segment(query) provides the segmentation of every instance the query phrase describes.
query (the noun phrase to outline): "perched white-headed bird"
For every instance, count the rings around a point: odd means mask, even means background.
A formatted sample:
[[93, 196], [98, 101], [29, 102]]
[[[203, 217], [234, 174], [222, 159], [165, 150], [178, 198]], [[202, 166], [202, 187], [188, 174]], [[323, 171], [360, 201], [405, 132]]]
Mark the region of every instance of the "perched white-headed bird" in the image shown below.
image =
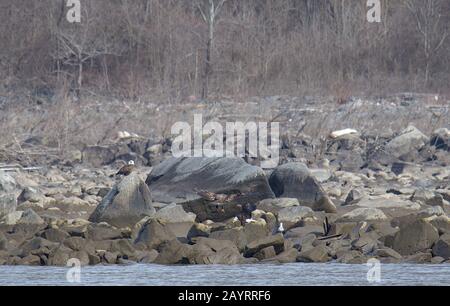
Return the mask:
[[278, 228], [278, 232], [280, 233], [283, 233], [285, 230], [283, 226], [283, 222], [282, 224], [281, 222]]
[[116, 175], [120, 175], [127, 176], [131, 174], [136, 168], [135, 164], [133, 160], [130, 160], [127, 165], [123, 166], [116, 174]]

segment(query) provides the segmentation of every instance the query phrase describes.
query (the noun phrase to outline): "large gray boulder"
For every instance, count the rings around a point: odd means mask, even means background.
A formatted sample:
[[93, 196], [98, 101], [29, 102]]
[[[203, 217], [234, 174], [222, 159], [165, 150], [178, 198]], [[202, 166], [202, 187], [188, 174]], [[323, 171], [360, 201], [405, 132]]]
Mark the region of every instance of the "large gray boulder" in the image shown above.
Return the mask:
[[240, 251], [244, 251], [247, 243], [247, 237], [245, 232], [244, 231], [243, 227], [239, 227], [235, 228], [227, 229], [224, 230], [212, 232], [208, 237], [217, 240], [231, 241], [232, 242], [237, 246]]
[[135, 241], [134, 240], [135, 244], [143, 244], [149, 249], [158, 249], [163, 243], [174, 240], [177, 238], [173, 232], [164, 225], [161, 221], [154, 219], [149, 219], [141, 228]]
[[88, 220], [94, 222], [106, 222], [117, 227], [123, 227], [132, 226], [146, 216], [150, 216], [154, 214], [155, 210], [152, 205], [152, 200], [150, 191], [145, 183], [140, 178], [137, 174], [131, 174], [123, 179], [121, 182], [114, 186], [97, 207]]
[[100, 167], [112, 163], [115, 159], [115, 153], [113, 149], [109, 147], [101, 146], [88, 146], [83, 150], [82, 155], [82, 159], [84, 164], [90, 165], [94, 167]]
[[17, 189], [17, 184], [13, 177], [6, 173], [0, 170], [0, 217], [4, 216], [15, 211], [17, 207], [17, 197], [16, 193]]
[[441, 129], [436, 130], [433, 134], [431, 138], [430, 145], [434, 146], [438, 149], [440, 149], [450, 151], [450, 130], [445, 128], [441, 128]]
[[278, 212], [278, 221], [283, 224], [285, 230], [289, 230], [291, 228], [295, 227], [300, 224], [303, 219], [314, 216], [313, 210], [311, 208], [302, 206], [295, 206], [291, 207], [288, 207], [284, 208]]
[[231, 241], [210, 239], [212, 238], [199, 237], [195, 240], [195, 244], [192, 248], [192, 252], [189, 257], [189, 263], [194, 264], [211, 264], [232, 265], [239, 264], [243, 262], [243, 258], [238, 249]]
[[[209, 219], [215, 221], [223, 221], [240, 213], [244, 205], [248, 203], [255, 203], [263, 199], [274, 197], [264, 172], [261, 168], [249, 165], [242, 158], [218, 158], [196, 157], [186, 158], [172, 158], [165, 161], [155, 167], [147, 178], [146, 182], [152, 193], [153, 201], [167, 204], [174, 203], [183, 205], [186, 211], [195, 213], [199, 222]], [[222, 203], [206, 200], [197, 194], [199, 190], [223, 194], [242, 194], [230, 202]]]
[[267, 212], [272, 212], [270, 213], [276, 214], [283, 209], [288, 208], [300, 206], [300, 205], [299, 201], [295, 198], [277, 198], [275, 199], [267, 199], [260, 201], [257, 205], [257, 209]]
[[429, 223], [420, 219], [405, 226], [398, 231], [395, 236], [393, 242], [393, 249], [402, 255], [411, 255], [423, 251], [425, 251], [432, 248], [434, 244], [438, 241], [439, 237], [438, 230]]
[[386, 151], [391, 155], [397, 158], [402, 158], [416, 152], [421, 149], [429, 142], [429, 138], [414, 126], [410, 125], [404, 130], [396, 137], [391, 140], [386, 146]]
[[173, 264], [186, 264], [190, 263], [189, 257], [192, 257], [192, 253], [193, 253], [191, 245], [183, 244], [175, 238], [174, 240], [166, 241], [161, 244], [159, 254], [153, 263], [166, 265]]
[[433, 248], [433, 252], [434, 256], [439, 256], [447, 260], [450, 259], [450, 234], [443, 234], [434, 246]]
[[307, 166], [302, 163], [287, 163], [276, 168], [271, 175], [269, 179], [269, 183], [276, 197], [293, 198], [297, 198], [302, 206], [307, 206], [316, 211], [324, 211], [330, 213], [336, 213], [336, 208], [324, 190], [316, 179], [311, 174]]
[[278, 234], [276, 235], [264, 237], [254, 241], [249, 242], [246, 247], [246, 250], [245, 255], [249, 257], [253, 256], [254, 255], [258, 252], [263, 249], [271, 246], [275, 248], [276, 253], [281, 253], [284, 249], [284, 238], [282, 234]]
[[311, 262], [322, 263], [330, 261], [331, 258], [329, 254], [329, 249], [327, 246], [323, 245], [319, 245], [310, 249], [304, 250], [303, 250], [298, 254], [297, 261], [302, 262]]
[[387, 220], [387, 217], [382, 210], [375, 208], [357, 208], [345, 214], [340, 218], [336, 221], [341, 222], [351, 222], [372, 221], [380, 221]]
[[168, 228], [179, 238], [186, 238], [190, 230], [195, 222], [196, 216], [195, 214], [186, 212], [181, 205], [171, 204], [160, 209], [154, 216], [157, 219], [165, 223]]
[[18, 221], [17, 224], [44, 224], [45, 222], [38, 214], [31, 209], [28, 209], [22, 213], [21, 217]]

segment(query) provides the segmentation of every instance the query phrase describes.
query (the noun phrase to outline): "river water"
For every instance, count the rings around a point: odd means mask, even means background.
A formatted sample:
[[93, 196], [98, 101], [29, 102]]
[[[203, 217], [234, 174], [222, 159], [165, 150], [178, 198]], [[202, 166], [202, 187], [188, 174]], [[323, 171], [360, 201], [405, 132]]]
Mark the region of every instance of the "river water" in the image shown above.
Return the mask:
[[[68, 282], [67, 277], [72, 281], [77, 272], [68, 268], [51, 267], [0, 266], [0, 285], [127, 285], [200, 286], [204, 285], [211, 286], [298, 286], [302, 285], [310, 286], [319, 285], [323, 286], [344, 285], [445, 285], [450, 286], [450, 265], [381, 264], [379, 273], [373, 270], [374, 266], [361, 265], [325, 264], [309, 264], [298, 263], [282, 265], [261, 265], [221, 266], [176, 266], [144, 265], [138, 264], [132, 265], [100, 266], [82, 267], [79, 275], [80, 283], [74, 283]], [[368, 282], [368, 273], [371, 280], [379, 278], [380, 282]]]

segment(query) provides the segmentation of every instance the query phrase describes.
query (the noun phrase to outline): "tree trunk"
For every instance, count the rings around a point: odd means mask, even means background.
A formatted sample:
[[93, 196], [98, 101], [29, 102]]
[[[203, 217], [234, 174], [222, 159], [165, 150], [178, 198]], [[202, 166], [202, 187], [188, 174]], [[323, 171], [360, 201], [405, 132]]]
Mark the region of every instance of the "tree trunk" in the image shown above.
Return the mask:
[[209, 85], [209, 81], [211, 70], [211, 52], [212, 42], [210, 38], [209, 37], [207, 44], [206, 53], [205, 68], [203, 80], [202, 91], [202, 96], [201, 94], [202, 99], [207, 99], [208, 95]]
[[80, 60], [78, 64], [78, 73], [77, 88], [76, 93], [78, 98], [80, 97], [80, 93], [82, 86], [83, 64], [84, 63]]

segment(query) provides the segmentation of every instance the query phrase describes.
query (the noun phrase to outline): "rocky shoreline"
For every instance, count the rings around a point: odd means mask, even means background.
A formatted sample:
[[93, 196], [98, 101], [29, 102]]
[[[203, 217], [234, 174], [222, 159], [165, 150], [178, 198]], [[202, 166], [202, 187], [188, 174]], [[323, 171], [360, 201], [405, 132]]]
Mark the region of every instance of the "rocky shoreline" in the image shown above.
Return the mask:
[[[260, 169], [258, 160], [234, 158], [171, 158], [170, 149], [171, 140], [154, 141], [130, 137], [110, 146], [92, 146], [76, 152], [56, 164], [29, 170], [19, 167], [0, 171], [0, 265], [65, 266], [70, 258], [78, 258], [82, 265], [144, 263], [169, 264], [249, 264], [261, 263], [330, 262], [361, 264], [374, 257], [385, 263], [450, 263], [450, 130], [443, 128], [428, 136], [411, 125], [401, 131], [383, 136], [353, 133], [329, 137], [320, 149], [322, 155], [317, 159], [318, 146], [305, 135], [296, 137], [282, 136], [281, 165], [271, 171]], [[126, 177], [113, 177], [120, 165], [129, 160], [137, 161], [137, 171]]]

